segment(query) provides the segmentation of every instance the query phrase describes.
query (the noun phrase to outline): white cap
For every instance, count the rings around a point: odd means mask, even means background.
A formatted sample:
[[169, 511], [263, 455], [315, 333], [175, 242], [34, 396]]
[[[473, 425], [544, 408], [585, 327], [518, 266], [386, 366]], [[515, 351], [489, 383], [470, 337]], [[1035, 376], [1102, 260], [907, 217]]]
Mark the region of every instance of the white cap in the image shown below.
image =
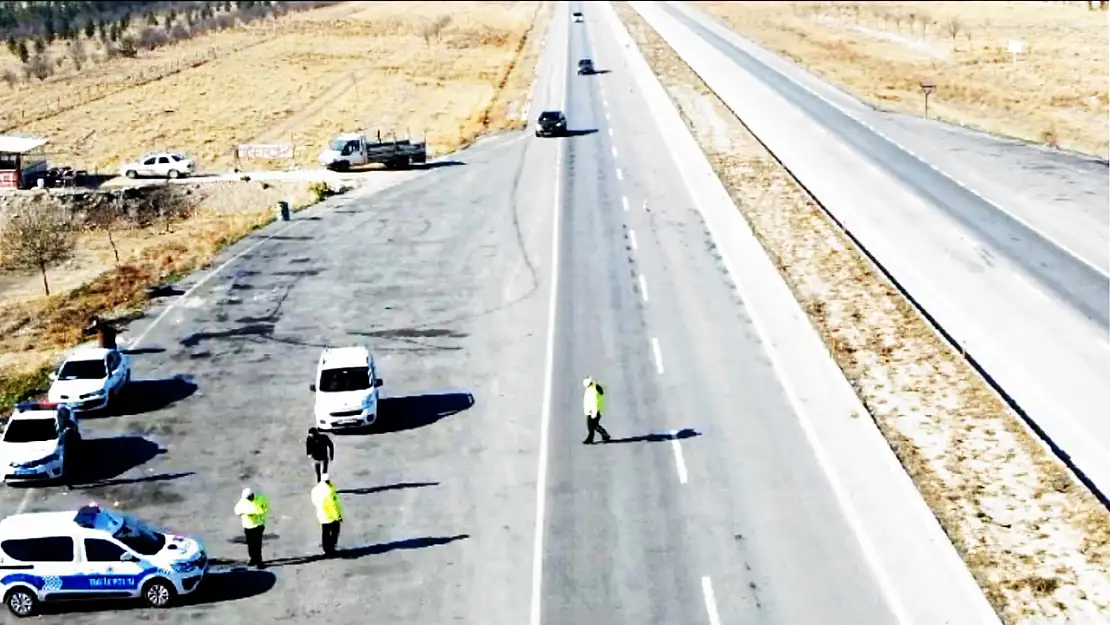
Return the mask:
[[329, 480], [329, 476], [327, 473], [323, 473], [321, 477], [321, 481], [324, 482], [330, 481]]
[[243, 489], [241, 494], [241, 498], [246, 498], [250, 497], [253, 493], [253, 492], [249, 487]]
[[583, 379], [583, 385], [584, 387], [588, 387], [592, 381], [591, 377], [587, 376], [587, 377]]

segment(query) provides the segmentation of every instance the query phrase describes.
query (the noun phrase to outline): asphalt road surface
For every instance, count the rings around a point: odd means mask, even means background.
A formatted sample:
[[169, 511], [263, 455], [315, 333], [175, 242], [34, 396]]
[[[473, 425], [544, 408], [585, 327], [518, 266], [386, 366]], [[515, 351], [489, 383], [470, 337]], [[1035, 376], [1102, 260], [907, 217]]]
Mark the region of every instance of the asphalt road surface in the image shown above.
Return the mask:
[[[458, 155], [459, 164], [441, 166], [372, 196], [337, 199], [253, 235], [224, 254], [235, 260], [197, 288], [154, 309], [121, 338], [142, 336], [131, 394], [115, 413], [83, 423], [95, 461], [83, 470], [79, 488], [2, 489], [3, 512], [72, 508], [91, 498], [179, 532], [200, 536], [219, 563], [201, 595], [159, 615], [130, 604], [68, 605], [42, 623], [204, 622], [209, 623], [525, 623], [536, 602], [544, 624], [804, 623], [886, 625], [894, 620], [818, 466], [696, 211], [664, 154], [666, 145], [625, 75], [575, 76], [576, 58], [620, 56], [593, 18], [573, 26], [562, 4], [547, 43], [541, 92], [551, 107], [565, 98], [572, 136], [552, 140], [509, 134]], [[341, 559], [317, 560], [319, 530], [308, 498], [314, 475], [302, 443], [313, 410], [309, 387], [321, 348], [352, 343], [372, 345], [385, 383], [381, 427], [336, 438], [337, 460], [331, 471], [346, 507]], [[541, 593], [530, 593], [553, 255], [559, 274], [551, 367], [553, 380], [543, 498]], [[263, 571], [247, 570], [234, 505], [243, 486], [266, 492], [272, 500]], [[585, 447], [580, 380], [589, 373], [605, 384], [612, 444]], [[559, 248], [551, 249], [556, 215]], [[148, 334], [146, 324], [165, 313]]]

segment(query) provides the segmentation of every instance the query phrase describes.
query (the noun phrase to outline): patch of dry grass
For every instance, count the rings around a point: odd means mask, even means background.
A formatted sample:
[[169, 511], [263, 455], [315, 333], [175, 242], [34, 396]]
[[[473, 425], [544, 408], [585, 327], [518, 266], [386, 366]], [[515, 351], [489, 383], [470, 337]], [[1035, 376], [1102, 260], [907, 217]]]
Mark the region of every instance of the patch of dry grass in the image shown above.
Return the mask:
[[937, 334], [722, 103], [626, 2], [613, 3], [647, 59], [666, 87], [739, 208], [775, 262], [839, 364], [1004, 622], [1010, 625], [1055, 622], [1098, 622], [1110, 609], [1110, 514], [1083, 486], [1040, 446], [962, 357]]
[[[370, 130], [427, 135], [431, 153], [443, 154], [485, 133], [520, 126], [513, 114], [526, 100], [537, 50], [528, 44], [531, 33], [539, 32], [550, 13], [551, 4], [537, 0], [509, 3], [471, 2], [434, 3], [401, 1], [348, 3], [276, 19], [267, 26], [246, 27], [234, 32], [205, 35], [158, 53], [166, 55], [215, 46], [243, 48], [199, 66], [104, 97], [50, 118], [21, 126], [20, 131], [49, 137], [73, 155], [54, 158], [90, 169], [110, 169], [151, 149], [180, 149], [199, 158], [202, 170], [233, 166], [235, 144], [269, 140], [294, 144], [297, 164], [314, 164], [316, 155], [336, 132]], [[97, 68], [103, 81], [123, 81], [144, 60], [108, 62]], [[28, 88], [18, 94], [28, 102], [53, 96]]]
[[0, 292], [0, 381], [1, 388], [5, 378], [30, 374], [51, 361], [59, 351], [81, 342], [80, 330], [89, 316], [115, 313], [136, 307], [144, 302], [147, 287], [207, 265], [219, 250], [274, 219], [274, 206], [279, 199], [286, 199], [295, 207], [307, 206], [316, 200], [305, 182], [257, 183], [228, 182], [182, 187], [180, 193], [190, 189], [194, 208], [192, 217], [171, 226], [168, 232], [160, 225], [141, 229], [121, 230], [114, 235], [122, 262], [116, 266], [104, 232], [82, 232], [77, 256], [61, 271], [79, 276], [77, 280], [55, 281], [55, 292], [48, 298], [34, 291], [39, 279], [35, 276], [7, 276], [8, 291]]
[[[892, 2], [751, 2], [698, 1], [697, 5], [731, 28], [879, 107], [912, 114], [923, 113], [922, 80], [932, 81], [937, 87], [929, 103], [930, 116], [996, 133], [1107, 157], [1110, 153], [1107, 67], [1108, 55], [1107, 13], [1087, 10], [1084, 2], [968, 1]], [[1007, 49], [1011, 39], [1025, 42], [1025, 51], [1014, 65]]]

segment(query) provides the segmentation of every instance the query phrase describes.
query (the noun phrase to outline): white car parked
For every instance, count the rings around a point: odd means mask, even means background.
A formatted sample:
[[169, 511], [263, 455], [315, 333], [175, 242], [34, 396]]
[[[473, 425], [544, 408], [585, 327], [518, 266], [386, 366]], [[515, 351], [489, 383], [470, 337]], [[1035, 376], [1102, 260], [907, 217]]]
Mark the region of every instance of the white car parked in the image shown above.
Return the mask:
[[314, 414], [316, 425], [320, 430], [331, 430], [339, 428], [368, 426], [376, 421], [378, 412], [379, 389], [383, 382], [377, 377], [374, 359], [368, 348], [361, 346], [326, 348], [319, 359], [315, 383], [309, 387], [316, 394]]
[[131, 371], [128, 357], [119, 350], [99, 347], [84, 347], [72, 351], [56, 372], [50, 375], [52, 383], [48, 393], [48, 401], [67, 404], [76, 412], [82, 412], [100, 410], [108, 407], [112, 400], [120, 395], [131, 379]]
[[178, 152], [148, 153], [136, 161], [122, 165], [120, 171], [122, 175], [132, 179], [139, 177], [157, 177], [174, 179], [189, 176], [195, 173], [196, 165], [195, 161]]
[[0, 440], [0, 475], [5, 483], [58, 480], [66, 476], [77, 453], [81, 439], [76, 418], [65, 404], [25, 402], [16, 405]]
[[0, 594], [11, 613], [18, 618], [34, 616], [42, 603], [130, 598], [140, 598], [151, 608], [165, 608], [172, 604], [175, 598], [195, 591], [208, 571], [210, 564], [204, 546], [195, 539], [159, 531], [138, 520], [90, 503], [76, 510], [14, 514], [0, 521]]

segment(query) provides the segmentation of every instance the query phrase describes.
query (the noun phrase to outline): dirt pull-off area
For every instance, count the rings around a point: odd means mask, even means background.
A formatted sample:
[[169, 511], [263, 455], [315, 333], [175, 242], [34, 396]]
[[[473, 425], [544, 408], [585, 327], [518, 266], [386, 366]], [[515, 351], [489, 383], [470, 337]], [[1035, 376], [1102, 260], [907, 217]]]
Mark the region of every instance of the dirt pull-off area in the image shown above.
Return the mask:
[[1004, 622], [1010, 625], [1105, 622], [1110, 611], [1110, 513], [1035, 438], [958, 353], [937, 334], [727, 108], [625, 2], [614, 4], [647, 59], [667, 88], [739, 208], [764, 245], [839, 364]]
[[1100, 2], [969, 1], [891, 2], [695, 2], [699, 7], [740, 34], [796, 62], [812, 72], [883, 109], [918, 115], [923, 113], [922, 81], [933, 82], [937, 87], [929, 102], [929, 116], [995, 133], [1108, 157], [1110, 125], [1107, 72], [1110, 43], [1106, 11], [1093, 10]]

